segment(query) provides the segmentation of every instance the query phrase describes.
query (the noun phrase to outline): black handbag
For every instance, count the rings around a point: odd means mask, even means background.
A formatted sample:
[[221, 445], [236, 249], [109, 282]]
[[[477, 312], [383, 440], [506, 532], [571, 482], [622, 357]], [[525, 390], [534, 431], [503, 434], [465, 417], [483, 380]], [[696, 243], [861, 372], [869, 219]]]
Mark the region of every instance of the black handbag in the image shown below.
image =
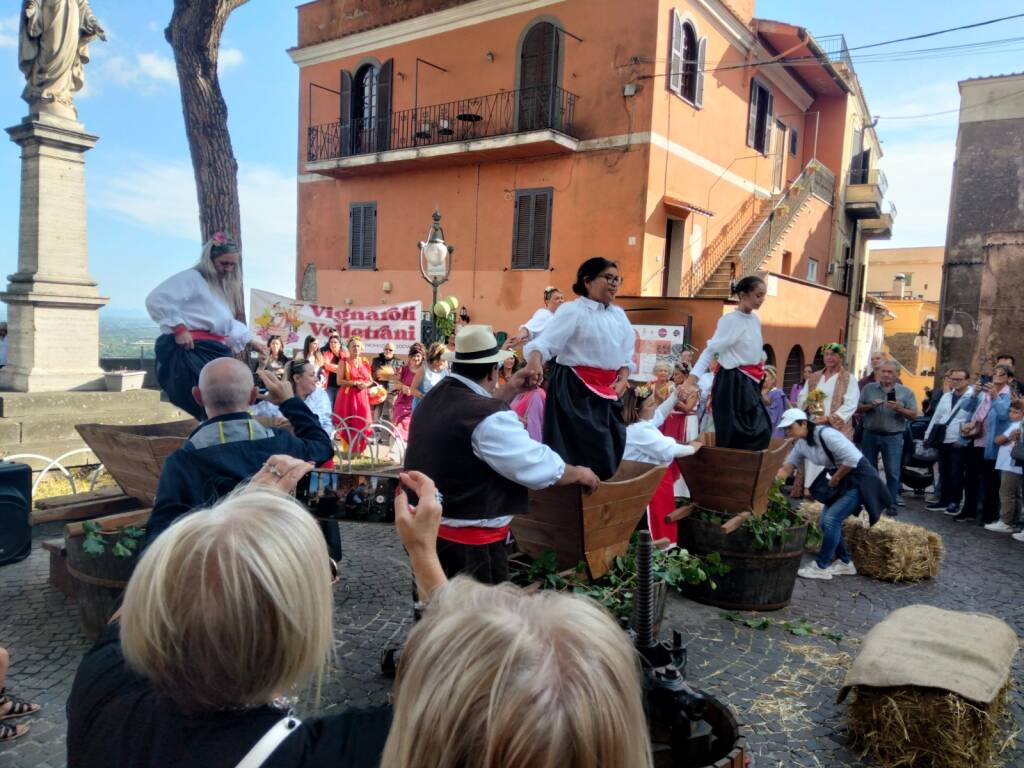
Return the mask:
[[[838, 499], [849, 488], [849, 477], [844, 477], [836, 487], [829, 485], [830, 475], [828, 471], [822, 470], [808, 488], [813, 499], [827, 506]], [[838, 468], [833, 455], [821, 436], [823, 428], [819, 427], [817, 436], [822, 448], [828, 457], [833, 467]]]
[[937, 423], [932, 425], [931, 430], [924, 442], [924, 447], [937, 450], [941, 448], [945, 441], [947, 429], [963, 402], [966, 395], [962, 395], [954, 407], [945, 423]]

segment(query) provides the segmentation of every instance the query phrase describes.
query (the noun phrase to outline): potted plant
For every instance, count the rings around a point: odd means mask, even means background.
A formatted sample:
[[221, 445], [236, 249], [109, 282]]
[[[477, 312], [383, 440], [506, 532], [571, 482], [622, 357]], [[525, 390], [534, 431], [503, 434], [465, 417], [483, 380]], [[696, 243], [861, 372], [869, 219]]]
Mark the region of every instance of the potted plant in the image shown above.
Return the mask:
[[146, 372], [142, 370], [128, 370], [123, 369], [104, 373], [104, 378], [107, 391], [112, 392], [120, 392], [138, 390], [142, 388], [145, 378]]
[[75, 592], [81, 626], [87, 637], [93, 641], [100, 635], [116, 607], [119, 596], [123, 593], [140, 552], [144, 529], [136, 524], [112, 526], [112, 522], [105, 525], [101, 519], [70, 525], [65, 529], [66, 561], [68, 572], [77, 582]]

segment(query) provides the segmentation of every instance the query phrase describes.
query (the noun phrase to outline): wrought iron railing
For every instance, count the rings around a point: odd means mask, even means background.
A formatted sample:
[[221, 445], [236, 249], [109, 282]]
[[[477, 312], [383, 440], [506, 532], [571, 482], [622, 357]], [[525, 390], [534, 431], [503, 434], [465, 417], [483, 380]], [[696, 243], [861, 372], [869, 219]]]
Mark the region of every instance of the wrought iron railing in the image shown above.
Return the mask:
[[797, 179], [793, 182], [755, 233], [741, 251], [738, 258], [738, 273], [746, 275], [758, 271], [803, 205], [812, 194], [820, 197], [818, 190], [834, 189], [834, 174], [816, 160], [812, 160]]
[[574, 114], [577, 96], [557, 86], [538, 86], [403, 110], [385, 115], [329, 123], [308, 127], [307, 160], [311, 162], [385, 151], [439, 145], [546, 129], [577, 137], [574, 124]]
[[887, 190], [887, 180], [883, 171], [879, 169], [875, 168], [866, 169], [862, 168], [855, 168], [850, 170], [848, 177], [848, 184], [866, 184], [877, 185], [880, 189], [882, 196], [884, 196]]
[[815, 35], [814, 39], [825, 54], [831, 61], [843, 64], [853, 70], [853, 65], [849, 50], [844, 35], [840, 34], [816, 37]]
[[768, 202], [764, 199], [752, 194], [740, 207], [730, 220], [725, 224], [716, 236], [701, 253], [699, 260], [695, 262], [683, 281], [680, 292], [682, 296], [696, 296], [722, 263], [742, 235], [761, 213]]

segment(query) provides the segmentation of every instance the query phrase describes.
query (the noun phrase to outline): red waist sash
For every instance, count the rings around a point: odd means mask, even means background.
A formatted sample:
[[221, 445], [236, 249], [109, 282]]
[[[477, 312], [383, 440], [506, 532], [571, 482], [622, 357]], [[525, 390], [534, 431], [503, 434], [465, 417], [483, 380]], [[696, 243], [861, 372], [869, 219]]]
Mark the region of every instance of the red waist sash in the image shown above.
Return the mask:
[[191, 336], [194, 341], [203, 340], [207, 340], [224, 343], [228, 337], [209, 332], [209, 331], [198, 329], [188, 329], [183, 325], [178, 325], [173, 328], [174, 335], [178, 335], [186, 330]]
[[759, 384], [764, 379], [765, 373], [765, 363], [763, 361], [755, 365], [744, 365], [738, 366], [738, 369], [747, 376]]
[[505, 541], [510, 529], [510, 525], [494, 528], [468, 526], [470, 527], [452, 527], [441, 523], [438, 533], [438, 538], [448, 541], [465, 545], [480, 546]]
[[615, 400], [619, 397], [613, 386], [618, 374], [617, 370], [609, 370], [585, 366], [576, 366], [571, 368], [589, 390], [602, 399]]

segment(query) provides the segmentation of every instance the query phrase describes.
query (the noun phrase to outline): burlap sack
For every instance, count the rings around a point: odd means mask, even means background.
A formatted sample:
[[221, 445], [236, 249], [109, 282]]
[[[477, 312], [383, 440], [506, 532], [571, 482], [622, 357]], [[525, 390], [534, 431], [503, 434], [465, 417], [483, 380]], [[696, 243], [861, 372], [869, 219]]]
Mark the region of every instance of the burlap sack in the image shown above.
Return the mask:
[[857, 657], [847, 674], [839, 699], [843, 700], [852, 686], [890, 687], [915, 686], [947, 690], [984, 706], [992, 701], [1008, 678], [1012, 661], [1018, 649], [1018, 637], [1007, 624], [997, 618], [983, 614], [944, 610], [924, 605], [913, 605], [896, 610], [870, 630]]

